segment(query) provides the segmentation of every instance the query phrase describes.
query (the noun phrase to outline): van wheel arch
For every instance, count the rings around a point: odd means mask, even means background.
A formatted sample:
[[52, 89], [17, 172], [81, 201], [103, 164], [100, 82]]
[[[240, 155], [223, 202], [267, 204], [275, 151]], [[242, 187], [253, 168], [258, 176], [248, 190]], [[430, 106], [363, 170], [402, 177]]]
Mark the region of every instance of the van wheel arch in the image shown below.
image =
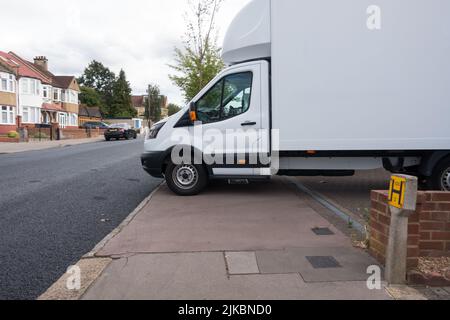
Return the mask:
[[[428, 190], [450, 191], [450, 155], [446, 156], [438, 162], [436, 164], [433, 169], [432, 173], [427, 179], [426, 186]], [[445, 179], [444, 175], [447, 175], [447, 178]]]
[[450, 157], [450, 151], [436, 151], [424, 156], [418, 169], [418, 172], [420, 176], [426, 177], [430, 177], [432, 176], [435, 169], [439, 164], [447, 158]]
[[[172, 152], [175, 147], [172, 147], [166, 151], [164, 156], [163, 158], [162, 167], [161, 169], [163, 173], [164, 175], [166, 171], [169, 164], [172, 163]], [[210, 167], [205, 164], [203, 160], [202, 162], [202, 165], [207, 173], [209, 178], [209, 175], [210, 177], [212, 171], [211, 171]], [[193, 155], [196, 151], [202, 154], [202, 159], [203, 159], [203, 155], [199, 150], [192, 147], [191, 148], [191, 152]]]

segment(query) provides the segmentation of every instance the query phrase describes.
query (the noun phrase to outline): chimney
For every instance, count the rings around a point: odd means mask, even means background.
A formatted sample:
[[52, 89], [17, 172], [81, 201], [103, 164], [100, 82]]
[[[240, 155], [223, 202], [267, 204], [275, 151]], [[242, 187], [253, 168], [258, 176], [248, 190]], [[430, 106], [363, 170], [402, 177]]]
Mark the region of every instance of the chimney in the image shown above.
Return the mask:
[[48, 59], [44, 56], [38, 56], [34, 58], [34, 64], [39, 67], [39, 68], [43, 70], [48, 71]]

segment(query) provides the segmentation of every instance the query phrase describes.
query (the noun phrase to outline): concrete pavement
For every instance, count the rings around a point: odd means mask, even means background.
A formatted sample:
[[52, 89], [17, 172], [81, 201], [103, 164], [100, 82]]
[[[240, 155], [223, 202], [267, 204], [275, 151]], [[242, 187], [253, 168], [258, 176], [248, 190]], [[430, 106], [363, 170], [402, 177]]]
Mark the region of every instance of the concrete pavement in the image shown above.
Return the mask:
[[317, 193], [323, 198], [344, 212], [352, 214], [359, 218], [361, 222], [367, 221], [369, 216], [371, 201], [370, 195], [372, 190], [388, 190], [391, 174], [383, 169], [373, 170], [357, 171], [354, 176], [348, 177], [297, 177], [295, 179], [311, 190]]
[[105, 140], [103, 136], [94, 138], [78, 139], [65, 140], [57, 141], [32, 141], [25, 143], [0, 143], [0, 154], [10, 154], [23, 152], [30, 151], [42, 150], [55, 148], [59, 148], [89, 143], [99, 142]]
[[[270, 182], [240, 186], [214, 184], [204, 193], [196, 197], [176, 197], [164, 185], [156, 192], [151, 200], [121, 231], [95, 252], [95, 257], [90, 259], [111, 259], [109, 265], [102, 268], [100, 276], [96, 280], [92, 280], [88, 290], [79, 292], [83, 299], [267, 299], [391, 299], [383, 287], [379, 290], [368, 290], [366, 282], [368, 278], [367, 268], [377, 264], [365, 251], [352, 247], [351, 240], [315, 211], [308, 203], [307, 196], [294, 187], [287, 179], [277, 178]], [[55, 295], [57, 284], [51, 289], [53, 297], [69, 297], [63, 290]]]

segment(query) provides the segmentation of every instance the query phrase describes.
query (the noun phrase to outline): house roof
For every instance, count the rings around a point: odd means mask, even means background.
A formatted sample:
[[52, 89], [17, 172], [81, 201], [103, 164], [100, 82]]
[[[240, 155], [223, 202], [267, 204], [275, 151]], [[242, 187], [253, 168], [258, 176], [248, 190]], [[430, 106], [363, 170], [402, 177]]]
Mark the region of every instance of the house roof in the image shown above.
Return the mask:
[[0, 63], [0, 72], [11, 73], [12, 73], [11, 69], [9, 68], [8, 68]]
[[133, 107], [137, 108], [142, 107], [144, 107], [144, 96], [132, 96], [131, 99], [132, 99], [132, 103]]
[[35, 78], [41, 80], [44, 84], [48, 84], [58, 88], [67, 89], [71, 86], [73, 81], [76, 78], [73, 76], [57, 76], [47, 70], [43, 69], [35, 64], [22, 58], [13, 52], [6, 53], [0, 51], [0, 56], [4, 56], [9, 61], [11, 65], [16, 65], [16, 62], [19, 66], [19, 76]]
[[96, 118], [102, 119], [102, 115], [99, 107], [89, 107], [85, 105], [80, 105], [79, 108], [79, 116], [82, 116]]
[[31, 66], [24, 60], [14, 54], [0, 51], [0, 57], [2, 57], [3, 62], [7, 63], [8, 66], [16, 69], [19, 76], [32, 78], [40, 80], [45, 83], [49, 83], [51, 79], [49, 79], [44, 76], [37, 70]]
[[70, 87], [72, 83], [72, 81], [76, 78], [73, 76], [53, 76], [53, 85], [57, 87], [63, 88], [65, 89]]
[[73, 76], [57, 76], [55, 75], [51, 72], [42, 68], [39, 66], [33, 63], [33, 66], [38, 69], [39, 72], [43, 74], [47, 77], [51, 79], [51, 85], [55, 87], [60, 88], [66, 89], [70, 87], [72, 83], [72, 81], [76, 78]]
[[12, 74], [17, 75], [17, 71], [18, 67], [14, 65], [15, 66], [10, 65], [13, 63], [7, 59], [1, 56], [0, 57], [0, 71], [3, 72]]

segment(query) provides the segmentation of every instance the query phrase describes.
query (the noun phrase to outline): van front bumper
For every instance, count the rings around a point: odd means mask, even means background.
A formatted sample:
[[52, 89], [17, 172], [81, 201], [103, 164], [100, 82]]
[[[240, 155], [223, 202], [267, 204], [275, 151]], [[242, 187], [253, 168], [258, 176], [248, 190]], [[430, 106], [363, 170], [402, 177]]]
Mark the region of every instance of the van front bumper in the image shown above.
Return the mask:
[[165, 152], [159, 151], [155, 151], [151, 152], [147, 152], [143, 154], [142, 153], [141, 160], [143, 168], [147, 173], [156, 178], [164, 178], [164, 175], [162, 171], [163, 169], [163, 164], [165, 156]]

